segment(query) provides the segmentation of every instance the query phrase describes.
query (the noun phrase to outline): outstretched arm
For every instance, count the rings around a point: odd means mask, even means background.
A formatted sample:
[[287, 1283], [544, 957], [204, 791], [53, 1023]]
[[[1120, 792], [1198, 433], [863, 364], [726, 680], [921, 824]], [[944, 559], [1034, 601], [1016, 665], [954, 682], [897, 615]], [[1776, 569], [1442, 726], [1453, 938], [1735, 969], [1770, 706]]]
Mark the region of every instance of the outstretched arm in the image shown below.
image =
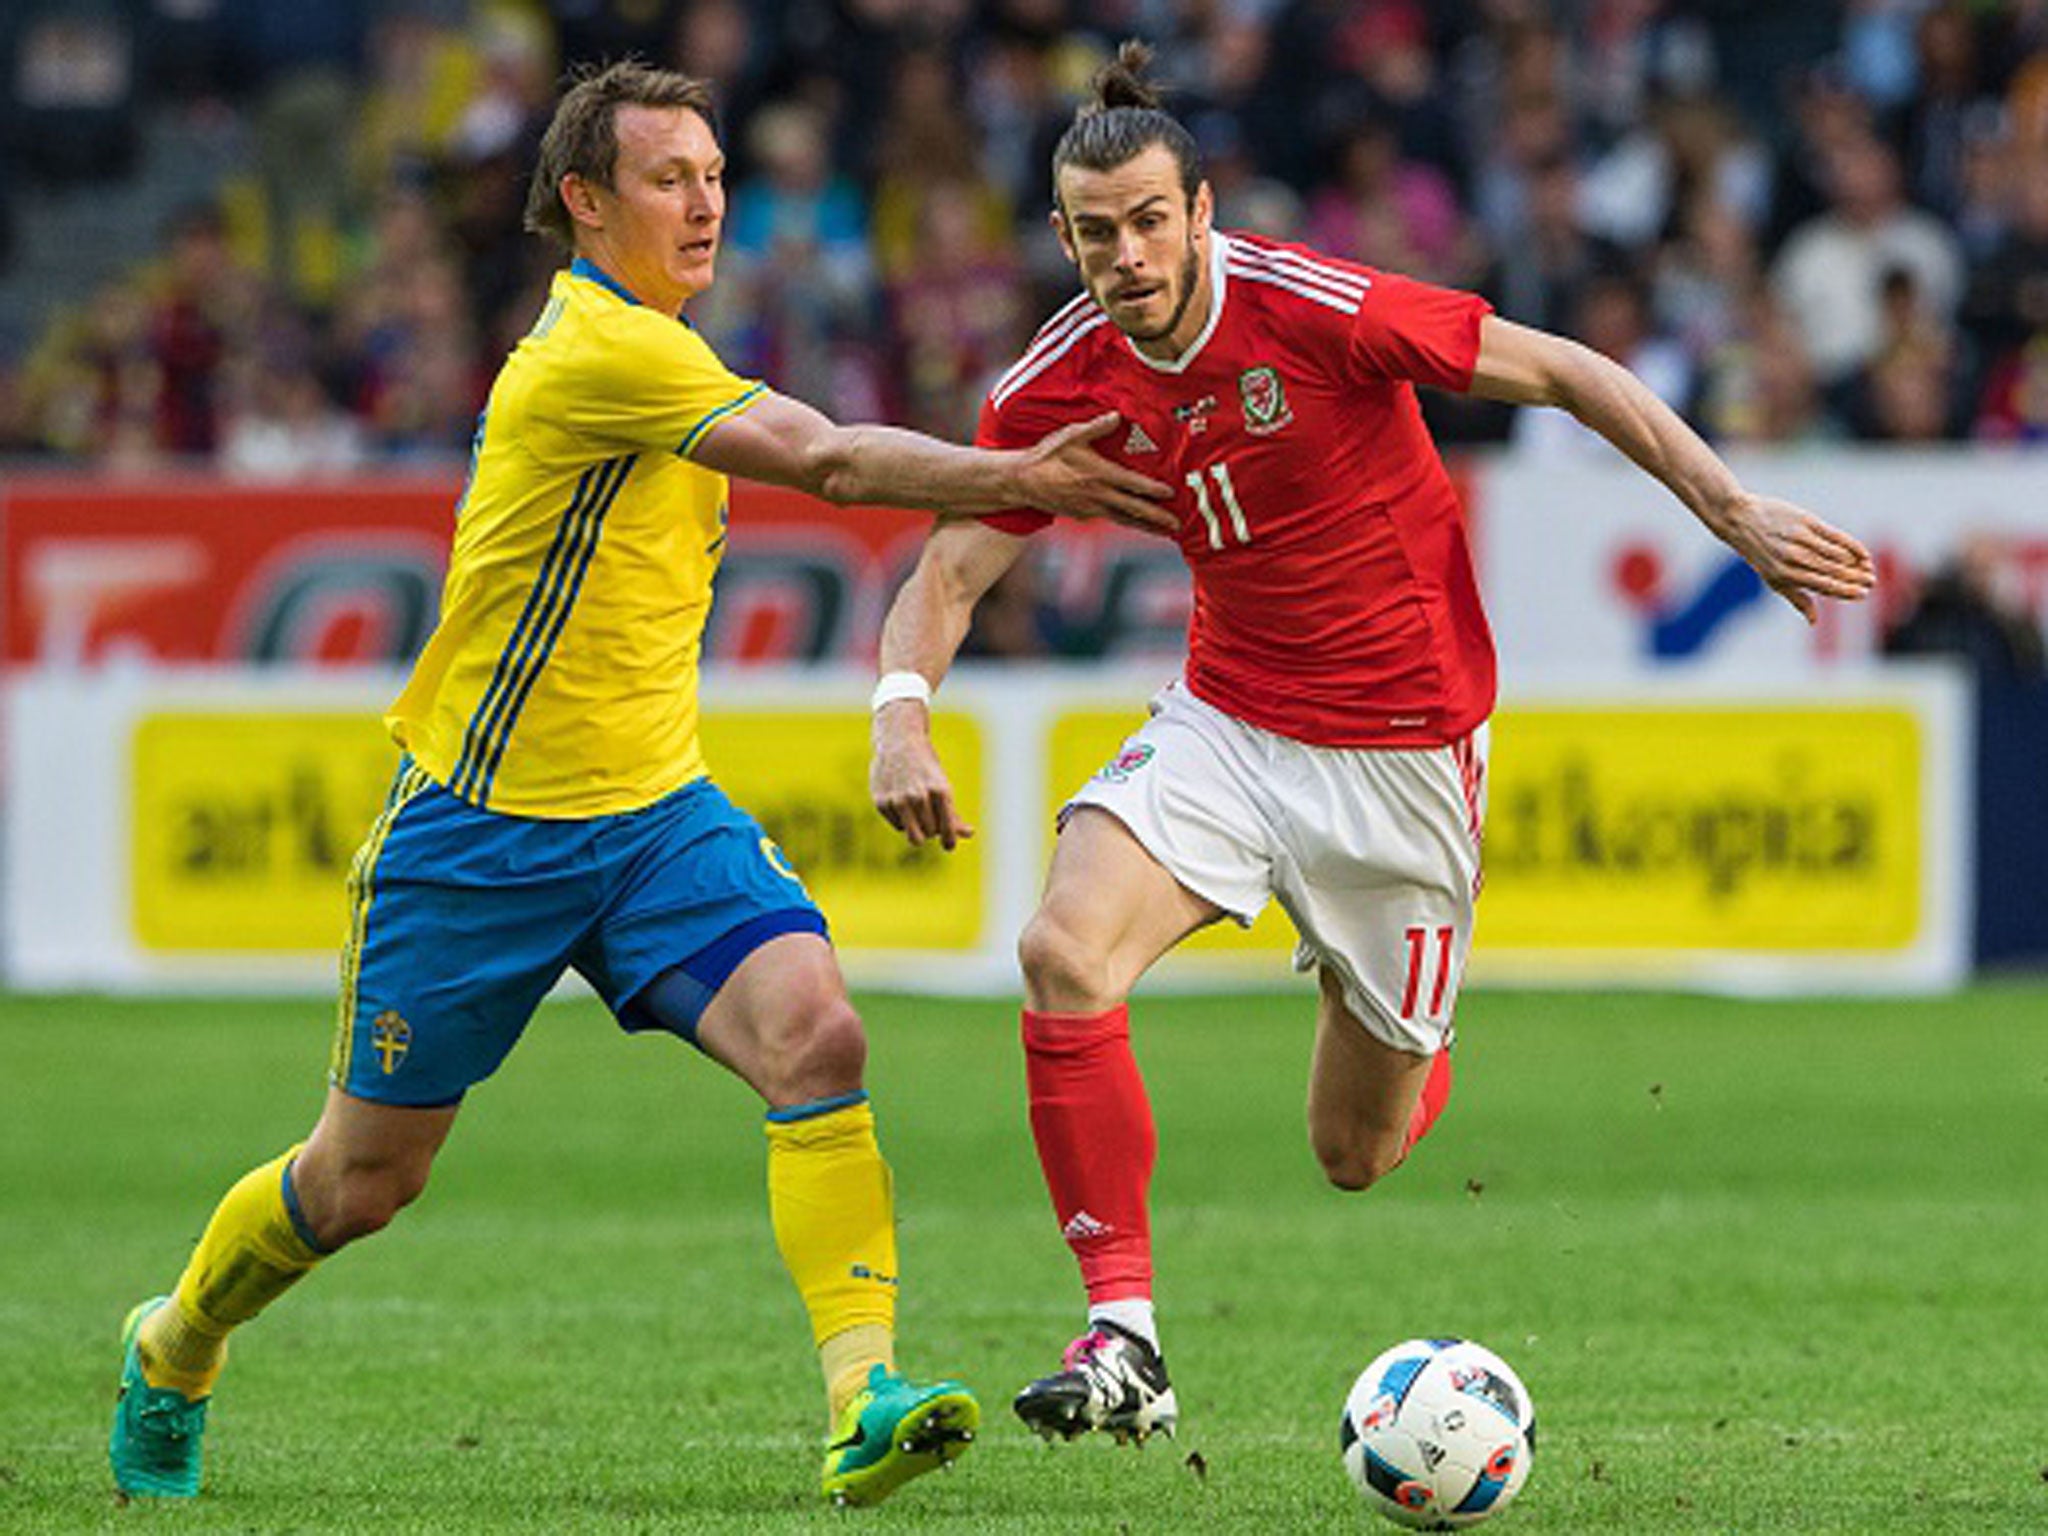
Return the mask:
[[[943, 679], [965, 637], [975, 604], [1016, 561], [1028, 541], [974, 519], [940, 520], [926, 541], [916, 568], [893, 600], [881, 636], [879, 660], [881, 674], [916, 673], [934, 688]], [[878, 811], [915, 846], [936, 837], [948, 851], [974, 832], [960, 817], [947, 777], [931, 743], [929, 705], [912, 697], [882, 704], [874, 713], [872, 729], [871, 794]]]
[[1862, 599], [1872, 588], [1875, 570], [1870, 555], [1857, 540], [1791, 503], [1747, 492], [1719, 456], [1672, 410], [1627, 369], [1575, 341], [1489, 316], [1481, 324], [1479, 356], [1471, 393], [1511, 404], [1561, 406], [1660, 481], [1716, 535], [1737, 552], [1810, 623], [1817, 621], [1817, 598]]
[[712, 428], [690, 452], [695, 461], [723, 473], [796, 488], [837, 503], [871, 503], [965, 513], [1029, 509], [1075, 518], [1106, 518], [1171, 531], [1178, 523], [1161, 504], [1171, 488], [1097, 454], [1091, 444], [1118, 424], [1111, 412], [1058, 430], [1028, 449], [1004, 451], [962, 447], [904, 429], [872, 424], [840, 425], [803, 402], [769, 391], [765, 397]]

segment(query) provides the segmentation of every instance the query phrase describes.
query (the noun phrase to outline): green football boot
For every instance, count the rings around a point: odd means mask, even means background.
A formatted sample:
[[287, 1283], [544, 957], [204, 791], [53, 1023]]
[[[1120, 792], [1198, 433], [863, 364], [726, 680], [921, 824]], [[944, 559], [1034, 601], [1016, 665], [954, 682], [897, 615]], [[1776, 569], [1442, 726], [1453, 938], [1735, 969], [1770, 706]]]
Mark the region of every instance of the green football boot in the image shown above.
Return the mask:
[[190, 1498], [198, 1494], [201, 1480], [201, 1448], [210, 1397], [193, 1401], [177, 1391], [152, 1387], [144, 1379], [136, 1340], [144, 1318], [170, 1300], [160, 1296], [139, 1304], [129, 1312], [123, 1326], [123, 1368], [109, 1445], [109, 1458], [119, 1490], [130, 1496]]
[[914, 1384], [876, 1364], [871, 1370], [866, 1387], [843, 1408], [824, 1459], [822, 1493], [833, 1504], [863, 1506], [879, 1503], [906, 1481], [948, 1464], [966, 1452], [979, 1424], [980, 1408], [973, 1394], [956, 1382], [944, 1381], [926, 1387]]

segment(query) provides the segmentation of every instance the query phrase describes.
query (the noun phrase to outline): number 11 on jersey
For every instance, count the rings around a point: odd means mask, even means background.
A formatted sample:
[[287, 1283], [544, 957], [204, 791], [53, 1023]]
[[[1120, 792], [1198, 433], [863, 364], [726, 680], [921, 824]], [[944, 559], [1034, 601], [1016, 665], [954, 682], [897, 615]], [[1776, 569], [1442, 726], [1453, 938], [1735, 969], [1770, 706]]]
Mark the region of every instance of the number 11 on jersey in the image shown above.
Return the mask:
[[[1197, 510], [1206, 525], [1210, 547], [1221, 551], [1229, 541], [1242, 545], [1250, 543], [1251, 536], [1245, 515], [1237, 499], [1226, 462], [1219, 461], [1206, 469], [1187, 472], [1185, 479], [1196, 499]], [[1229, 521], [1228, 534], [1212, 503], [1208, 481], [1213, 479]]]

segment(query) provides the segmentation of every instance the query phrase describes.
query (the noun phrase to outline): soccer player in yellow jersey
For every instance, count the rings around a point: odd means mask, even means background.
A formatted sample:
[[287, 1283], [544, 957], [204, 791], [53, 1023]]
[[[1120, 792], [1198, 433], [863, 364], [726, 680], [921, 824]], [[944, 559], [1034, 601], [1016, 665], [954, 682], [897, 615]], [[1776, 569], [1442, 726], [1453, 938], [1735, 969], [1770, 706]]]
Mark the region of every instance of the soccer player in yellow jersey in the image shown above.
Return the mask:
[[742, 1078], [765, 1099], [771, 1225], [813, 1324], [832, 1422], [821, 1485], [827, 1499], [869, 1504], [963, 1451], [979, 1419], [975, 1398], [955, 1382], [917, 1386], [896, 1373], [892, 1347], [897, 1271], [891, 1186], [863, 1085], [866, 1039], [837, 969], [822, 916], [772, 843], [708, 778], [697, 739], [698, 654], [725, 532], [728, 473], [800, 487], [830, 498], [987, 512], [1026, 504], [1054, 513], [1159, 522], [1164, 487], [1112, 464], [1087, 446], [1113, 415], [1010, 454], [973, 451], [888, 427], [846, 427], [725, 368], [680, 313], [711, 282], [725, 198], [707, 88], [686, 77], [627, 62], [581, 78], [559, 102], [534, 174], [526, 220], [574, 257], [492, 387], [458, 515], [440, 622], [387, 721], [404, 754], [389, 800], [356, 858], [328, 1100], [308, 1139], [239, 1180], [219, 1203], [173, 1293], [131, 1313], [109, 1458], [127, 1494], [196, 1494], [206, 1410], [230, 1333], [341, 1246], [379, 1230], [421, 1192], [466, 1090], [493, 1072], [566, 967], [586, 977], [627, 1030], [670, 1030]]

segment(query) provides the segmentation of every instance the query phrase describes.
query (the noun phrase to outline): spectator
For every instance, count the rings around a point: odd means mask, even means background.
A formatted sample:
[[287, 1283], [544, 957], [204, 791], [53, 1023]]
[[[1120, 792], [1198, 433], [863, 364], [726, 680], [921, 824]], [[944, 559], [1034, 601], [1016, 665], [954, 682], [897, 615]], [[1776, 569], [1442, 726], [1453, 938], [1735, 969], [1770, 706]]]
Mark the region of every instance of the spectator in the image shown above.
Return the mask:
[[1626, 255], [1615, 245], [1587, 234], [1578, 219], [1578, 173], [1569, 158], [1561, 152], [1536, 161], [1528, 169], [1525, 217], [1510, 242], [1495, 249], [1513, 253], [1499, 264], [1492, 286], [1501, 313], [1511, 319], [1546, 330], [1568, 331], [1586, 286], [1600, 275], [1626, 269]]
[[824, 115], [806, 102], [789, 101], [761, 110], [749, 135], [760, 172], [726, 228], [725, 275], [712, 292], [719, 300], [705, 309], [704, 323], [738, 371], [774, 376], [784, 391], [838, 415], [874, 416], [880, 387], [870, 347], [876, 292], [863, 200], [852, 183], [832, 168]]
[[2022, 347], [1996, 364], [1990, 372], [1974, 425], [1974, 436], [1983, 441], [2019, 445], [2048, 446], [2048, 331], [2044, 331]]
[[1874, 137], [1862, 136], [1836, 147], [1829, 162], [1830, 209], [1793, 232], [1771, 269], [1770, 281], [1782, 307], [1800, 323], [1808, 351], [1826, 388], [1840, 388], [1874, 357], [1882, 341], [1884, 273], [1895, 268], [1908, 272], [1927, 314], [1944, 322], [1954, 314], [1963, 277], [1956, 239], [1936, 218], [1902, 201], [1896, 157]]
[[92, 459], [103, 457], [117, 434], [152, 439], [157, 378], [147, 347], [147, 306], [138, 284], [127, 282], [104, 285], [81, 309], [60, 315], [43, 337], [23, 369], [24, 410], [38, 443], [60, 455]]
[[1902, 105], [1901, 132], [1906, 183], [1915, 202], [1952, 220], [1962, 205], [1963, 165], [1974, 115], [1985, 105], [1980, 77], [1975, 23], [1964, 7], [1947, 0], [1921, 14], [1915, 30], [1917, 89]]
[[1053, 147], [1071, 112], [1058, 89], [1052, 66], [1052, 50], [1046, 41], [1028, 30], [999, 27], [991, 33], [963, 91], [978, 132], [988, 173], [1014, 209], [1024, 231], [1040, 230], [1058, 260], [1057, 244], [1043, 227], [1050, 207], [1050, 182], [1045, 172]]
[[1920, 28], [1921, 38], [1916, 47], [1916, 18], [1927, 0], [1849, 0], [1842, 26], [1842, 64], [1847, 81], [1862, 99], [1887, 113], [1905, 104], [1915, 92], [1919, 68], [1925, 61], [1924, 25]]
[[254, 143], [269, 216], [271, 282], [315, 310], [326, 310], [337, 300], [342, 274], [342, 233], [351, 214], [350, 151], [359, 77], [367, 43], [365, 7], [352, 0], [293, 0], [287, 7], [258, 0], [230, 0], [240, 76], [255, 82]]
[[1566, 211], [1572, 231], [1578, 231], [1577, 176], [1574, 145], [1569, 120], [1560, 97], [1534, 92], [1510, 100], [1497, 134], [1476, 158], [1472, 194], [1474, 213], [1495, 254], [1513, 251], [1537, 221], [1538, 180], [1561, 174], [1569, 180]]
[[315, 372], [302, 365], [248, 370], [236, 391], [219, 458], [223, 472], [233, 478], [276, 481], [347, 473], [361, 468], [368, 457], [359, 422], [336, 404]]
[[[138, 119], [138, 85], [179, 110], [180, 142], [224, 157], [239, 139], [255, 145], [265, 171], [222, 186], [231, 248], [289, 278], [291, 306], [137, 272], [102, 309], [21, 337], [21, 429], [57, 450], [141, 464], [161, 453], [224, 453], [235, 379], [287, 380], [309, 367], [339, 387], [369, 454], [458, 451], [467, 438], [476, 371], [530, 325], [546, 255], [518, 229], [520, 165], [556, 60], [639, 50], [717, 79], [738, 183], [722, 282], [692, 316], [750, 371], [778, 371], [796, 391], [853, 415], [900, 409], [934, 426], [953, 415], [941, 399], [1017, 311], [1035, 321], [1072, 293], [1072, 273], [1047, 228], [1049, 149], [1106, 40], [1139, 29], [1159, 39], [1208, 162], [1221, 220], [1492, 296], [1506, 315], [1558, 330], [1607, 307], [1616, 273], [1650, 285], [1644, 332], [1681, 343], [1702, 428], [1733, 442], [1955, 436], [2025, 442], [2039, 438], [2040, 348], [2048, 313], [2048, 3], [1996, 7], [1981, 0], [1849, 0], [1835, 7], [1675, 6], [1659, 0], [1201, 0], [1130, 0], [1091, 9], [1066, 0], [396, 0], [16, 0], [0, 8], [0, 80], [15, 97], [0, 123], [3, 169], [24, 180], [116, 170]], [[1432, 394], [1424, 413], [1452, 441], [1505, 437], [1505, 409]], [[927, 248], [957, 221], [963, 188], [973, 208], [962, 271], [940, 272]], [[1884, 273], [1906, 269], [1926, 327], [1886, 321]], [[1796, 77], [1796, 143], [1778, 142], [1774, 92]], [[41, 224], [17, 227], [17, 255], [41, 264]], [[181, 177], [217, 175], [188, 153]], [[998, 272], [1019, 292], [989, 303]], [[1753, 292], [1766, 266], [1776, 306]]]
[[1913, 273], [1905, 267], [1886, 270], [1881, 282], [1881, 340], [1872, 362], [1859, 374], [1852, 397], [1862, 437], [1884, 441], [1931, 441], [1958, 435], [1961, 428], [1962, 364], [1954, 331], [1929, 313], [1920, 301]]
[[[2017, 66], [2010, 80], [2006, 100], [2016, 144], [2023, 153], [2048, 153], [2048, 37], [2036, 40], [2034, 51]], [[2041, 23], [2037, 15], [2036, 23], [2048, 32], [2048, 24]]]
[[[1646, 298], [1638, 281], [1621, 273], [1605, 273], [1591, 279], [1579, 295], [1569, 334], [1629, 369], [1663, 401], [1683, 413], [1690, 403], [1694, 382], [1691, 362], [1681, 345], [1651, 329]], [[1510, 440], [1518, 452], [1547, 457], [1607, 457], [1613, 451], [1605, 440], [1565, 412], [1522, 410], [1515, 415]]]
[[[1235, 117], [1220, 110], [1192, 114], [1186, 121], [1197, 142], [1214, 196], [1218, 228], [1249, 230], [1283, 240], [1301, 239], [1305, 214], [1303, 200], [1287, 183], [1263, 172], [1251, 156], [1248, 145]], [[1062, 288], [1072, 290], [1072, 267], [1061, 259]]]
[[1365, 118], [1345, 133], [1336, 154], [1336, 176], [1309, 197], [1304, 238], [1321, 251], [1441, 284], [1467, 286], [1479, 275], [1479, 261], [1451, 183], [1436, 166], [1403, 158], [1392, 123], [1380, 118]]
[[1350, 7], [1331, 38], [1335, 78], [1319, 109], [1318, 124], [1327, 143], [1330, 125], [1369, 116], [1387, 122], [1394, 132], [1400, 160], [1430, 166], [1453, 182], [1463, 173], [1464, 160], [1456, 117], [1433, 51], [1428, 11], [1418, 0], [1373, 0]]
[[1966, 539], [1952, 560], [1924, 582], [1912, 606], [1882, 638], [1881, 649], [1886, 656], [1948, 655], [1962, 658], [1979, 679], [1993, 685], [2036, 682], [2044, 676], [2043, 633], [2028, 612], [2005, 599], [1997, 584], [2003, 556], [1999, 543], [1988, 535]]
[[918, 248], [926, 236], [926, 204], [940, 186], [956, 205], [964, 193], [975, 248], [1007, 246], [1012, 220], [1011, 208], [998, 187], [983, 172], [971, 120], [959, 95], [950, 63], [937, 49], [921, 47], [907, 50], [898, 59], [887, 115], [879, 128], [871, 209], [871, 245], [875, 265], [884, 281], [897, 279], [913, 265], [925, 265]]
[[373, 267], [355, 287], [335, 331], [343, 371], [348, 376], [350, 403], [375, 450], [382, 456], [454, 455], [468, 445], [482, 401], [481, 368], [463, 292], [453, 264], [437, 254], [404, 264], [388, 263]]
[[1827, 409], [1797, 327], [1761, 291], [1752, 301], [1750, 326], [1753, 411], [1746, 431], [1729, 430], [1728, 439], [1784, 447], [1801, 447], [1838, 441], [1843, 435], [1841, 427]]
[[263, 300], [259, 281], [239, 265], [228, 247], [225, 224], [217, 208], [207, 205], [187, 209], [174, 220], [165, 270], [151, 301], [146, 324], [148, 356], [155, 369], [154, 442], [164, 452], [184, 457], [212, 454], [220, 441], [222, 380], [232, 353], [249, 346]]
[[1959, 201], [1951, 219], [1967, 265], [1974, 271], [1996, 251], [2010, 227], [2017, 194], [2011, 135], [2002, 105], [1980, 102], [1965, 125], [1959, 172]]
[[689, 75], [716, 82], [721, 137], [728, 142], [745, 140], [755, 111], [762, 105], [768, 85], [769, 60], [758, 7], [739, 0], [687, 0], [673, 25], [671, 51], [677, 67]]
[[1793, 134], [1778, 156], [1769, 223], [1764, 232], [1764, 244], [1771, 250], [1780, 249], [1793, 231], [1827, 213], [1832, 199], [1831, 173], [1837, 154], [1877, 135], [1875, 117], [1868, 103], [1850, 88], [1839, 67], [1831, 63], [1817, 66], [1800, 78], [1792, 93]]
[[430, 13], [395, 8], [379, 16], [370, 32], [367, 70], [362, 83], [357, 118], [351, 134], [354, 184], [375, 198], [394, 184], [420, 184], [431, 167], [441, 163], [482, 68], [477, 48], [469, 35]]
[[1687, 204], [1678, 235], [1658, 252], [1653, 265], [1652, 310], [1656, 325], [1679, 341], [1698, 365], [1741, 331], [1752, 299], [1762, 286], [1761, 256], [1749, 225], [1726, 203], [1708, 192], [1699, 192]]
[[1711, 97], [1682, 97], [1657, 100], [1643, 121], [1605, 152], [1585, 174], [1581, 194], [1582, 219], [1589, 231], [1628, 249], [1645, 249], [1665, 232], [1689, 199], [1704, 197], [1734, 213], [1752, 230], [1761, 226], [1769, 209], [1773, 179], [1770, 159], [1762, 144], [1743, 132], [1730, 113]]
[[2009, 224], [1972, 273], [1962, 307], [1963, 321], [1974, 341], [1993, 361], [2005, 358], [2037, 335], [2048, 333], [2048, 151], [2035, 155], [2011, 181], [2012, 200]]
[[1029, 333], [1031, 318], [1024, 312], [1021, 264], [1003, 234], [991, 235], [983, 219], [985, 186], [977, 182], [949, 179], [932, 183], [921, 200], [919, 228], [908, 258], [886, 290], [896, 376], [904, 393], [898, 415], [911, 426], [955, 441], [973, 438], [977, 405], [993, 375], [1015, 357]]

